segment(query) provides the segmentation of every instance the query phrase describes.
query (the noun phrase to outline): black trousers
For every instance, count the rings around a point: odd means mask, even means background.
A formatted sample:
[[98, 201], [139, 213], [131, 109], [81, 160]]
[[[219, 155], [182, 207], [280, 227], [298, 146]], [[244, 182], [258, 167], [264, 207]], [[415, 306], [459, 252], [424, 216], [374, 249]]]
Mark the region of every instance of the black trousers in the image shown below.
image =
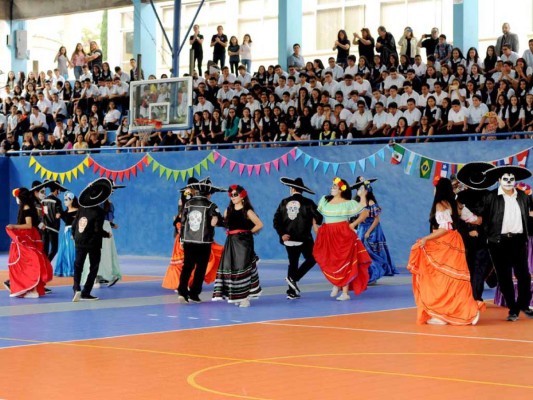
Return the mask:
[[[202, 290], [202, 286], [206, 271], [211, 251], [211, 243], [189, 243], [185, 242], [183, 245], [184, 253], [184, 262], [180, 278], [178, 289], [179, 294], [187, 298], [191, 296], [198, 297]], [[194, 277], [193, 282], [190, 288], [188, 286], [189, 279], [194, 270]]]
[[221, 70], [225, 65], [225, 60], [226, 56], [225, 53], [222, 53], [218, 54], [214, 53], [213, 56], [213, 62], [220, 65]]
[[[531, 288], [531, 276], [528, 269], [527, 248], [527, 239], [525, 235], [519, 235], [511, 237], [502, 237], [499, 243], [489, 242], [489, 249], [494, 265], [497, 274], [499, 286], [510, 312], [518, 314], [520, 310], [528, 309], [532, 297]], [[513, 279], [513, 271], [517, 281], [518, 295], [516, 299], [514, 288]]]
[[485, 247], [475, 247], [470, 250], [467, 246], [467, 253], [466, 257], [469, 270], [473, 296], [475, 300], [482, 301], [485, 279], [492, 267], [492, 263], [488, 249]]
[[[288, 276], [292, 279], [297, 282], [301, 280], [309, 271], [316, 263], [312, 253], [313, 252], [314, 240], [304, 242], [301, 246], [285, 246], [288, 255], [289, 261], [288, 272]], [[299, 267], [299, 259], [302, 254], [304, 258], [304, 262]]]
[[75, 255], [74, 274], [74, 284], [73, 288], [75, 292], [81, 290], [80, 284], [85, 260], [88, 254], [90, 263], [90, 270], [82, 292], [82, 296], [90, 295], [98, 272], [101, 255], [101, 248], [91, 248], [91, 249], [76, 247], [75, 249], [76, 257]]
[[203, 77], [202, 70], [203, 52], [196, 52], [195, 50], [193, 60], [193, 69], [196, 64], [198, 68], [198, 75], [199, 77]]
[[57, 253], [58, 249], [58, 233], [46, 229], [43, 233], [42, 237], [43, 241], [44, 251], [51, 263]]

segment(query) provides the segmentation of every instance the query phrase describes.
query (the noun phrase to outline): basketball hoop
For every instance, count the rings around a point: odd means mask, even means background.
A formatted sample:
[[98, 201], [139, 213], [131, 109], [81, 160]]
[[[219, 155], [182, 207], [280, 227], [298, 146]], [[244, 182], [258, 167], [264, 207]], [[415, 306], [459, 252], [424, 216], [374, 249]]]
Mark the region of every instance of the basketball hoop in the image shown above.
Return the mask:
[[134, 120], [135, 124], [135, 133], [137, 133], [141, 142], [146, 142], [149, 140], [150, 136], [153, 132], [153, 131], [161, 129], [162, 125], [161, 121], [153, 119], [142, 118], [138, 118]]

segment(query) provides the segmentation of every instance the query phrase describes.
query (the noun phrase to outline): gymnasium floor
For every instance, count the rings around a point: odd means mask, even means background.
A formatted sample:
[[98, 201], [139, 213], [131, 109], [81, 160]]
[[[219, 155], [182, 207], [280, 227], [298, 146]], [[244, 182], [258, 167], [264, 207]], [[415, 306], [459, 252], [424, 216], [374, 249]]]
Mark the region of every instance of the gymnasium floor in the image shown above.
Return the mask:
[[[476, 327], [416, 326], [409, 275], [404, 269], [400, 275], [382, 279], [360, 296], [347, 302], [338, 302], [329, 297], [329, 287], [317, 266], [303, 279], [301, 300], [285, 300], [285, 263], [261, 263], [259, 267], [263, 296], [244, 309], [228, 304], [209, 301], [212, 287], [205, 287], [202, 304], [178, 305], [176, 294], [160, 287], [168, 260], [160, 258], [120, 257], [125, 279], [113, 287], [93, 290], [101, 301], [72, 303], [71, 278], [56, 278], [51, 286], [54, 293], [42, 299], [10, 299], [3, 289], [0, 294], [0, 399], [233, 399], [475, 399], [533, 399], [533, 321], [522, 318], [514, 324], [504, 321], [508, 311], [490, 304]], [[7, 255], [0, 255], [0, 279], [6, 279]], [[486, 290], [485, 299], [491, 299], [494, 291]]]

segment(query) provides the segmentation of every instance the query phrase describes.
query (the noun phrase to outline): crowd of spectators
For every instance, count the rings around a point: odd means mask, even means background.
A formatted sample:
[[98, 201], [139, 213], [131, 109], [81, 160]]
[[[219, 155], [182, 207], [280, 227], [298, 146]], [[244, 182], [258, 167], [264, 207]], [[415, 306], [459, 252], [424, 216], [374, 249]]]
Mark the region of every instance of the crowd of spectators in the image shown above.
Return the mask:
[[[132, 59], [130, 75], [116, 67], [112, 73], [108, 63], [102, 61], [102, 53], [93, 41], [87, 54], [78, 46], [69, 60], [63, 46], [57, 54], [58, 69], [38, 76], [10, 73], [2, 106], [5, 117], [0, 117], [0, 127], [7, 136], [1, 146], [4, 152], [17, 148], [17, 136], [24, 135], [22, 150], [70, 148], [77, 151], [99, 147], [108, 142], [107, 131], [117, 129], [116, 146], [148, 146], [187, 145], [191, 148], [201, 145], [216, 145], [221, 143], [272, 142], [295, 142], [305, 140], [320, 140], [319, 145], [339, 145], [338, 138], [354, 144], [361, 138], [386, 138], [404, 142], [408, 136], [421, 137], [425, 141], [431, 141], [434, 135], [462, 135], [466, 133], [480, 133], [480, 139], [496, 139], [495, 132], [533, 132], [533, 39], [528, 41], [528, 48], [519, 55], [519, 39], [505, 22], [495, 45], [488, 47], [484, 56], [479, 54], [476, 48], [460, 49], [447, 42], [446, 36], [435, 28], [417, 38], [410, 27], [406, 27], [399, 41], [383, 27], [378, 27], [376, 39], [366, 27], [349, 39], [346, 30], [339, 31], [331, 49], [336, 52], [324, 63], [319, 59], [305, 61], [299, 44], [294, 44], [286, 72], [280, 65], [260, 66], [252, 73], [252, 37], [245, 35], [241, 44], [235, 36], [228, 39], [220, 25], [210, 41], [214, 53], [202, 74], [204, 40], [198, 26], [194, 26], [193, 34], [189, 39], [198, 73], [193, 74], [194, 89], [193, 124], [190, 130], [152, 134], [148, 142], [142, 142], [137, 135], [128, 131], [128, 120], [123, 115], [127, 109], [128, 81], [145, 78]], [[73, 88], [65, 77], [69, 67], [74, 69], [76, 80]], [[509, 134], [509, 138], [530, 137], [526, 134]], [[357, 58], [352, 48], [357, 47]]]

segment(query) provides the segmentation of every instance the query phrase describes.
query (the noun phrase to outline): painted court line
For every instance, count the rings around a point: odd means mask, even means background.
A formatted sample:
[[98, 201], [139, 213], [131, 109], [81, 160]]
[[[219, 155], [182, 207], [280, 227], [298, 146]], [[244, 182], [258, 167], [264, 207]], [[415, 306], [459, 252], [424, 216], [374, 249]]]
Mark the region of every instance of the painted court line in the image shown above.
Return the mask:
[[403, 335], [424, 336], [436, 337], [451, 338], [463, 339], [480, 340], [497, 341], [521, 343], [533, 344], [533, 340], [527, 340], [503, 338], [491, 337], [482, 337], [470, 336], [452, 335], [415, 332], [386, 330], [369, 329], [359, 328], [340, 327], [316, 325], [291, 324], [287, 323], [279, 323], [269, 321], [271, 322], [260, 322], [260, 324], [266, 325], [294, 327], [316, 329], [326, 329], [337, 330], [352, 331], [372, 333], [399, 334]]

